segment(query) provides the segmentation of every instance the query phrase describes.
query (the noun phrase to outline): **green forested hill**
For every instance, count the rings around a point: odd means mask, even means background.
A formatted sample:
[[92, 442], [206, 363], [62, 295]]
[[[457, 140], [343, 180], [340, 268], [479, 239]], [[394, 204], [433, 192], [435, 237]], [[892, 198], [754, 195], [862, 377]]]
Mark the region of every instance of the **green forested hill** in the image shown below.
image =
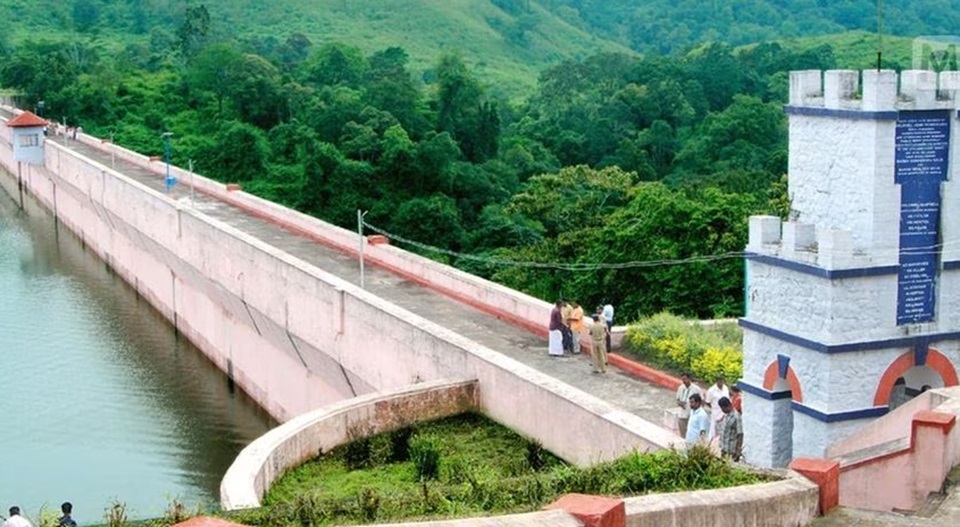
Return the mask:
[[953, 35], [960, 29], [960, 0], [802, 0], [542, 0], [541, 3], [566, 20], [618, 40], [639, 51], [673, 52], [703, 41], [721, 41], [736, 45], [783, 38], [840, 33], [850, 30], [875, 31], [877, 27], [878, 3], [882, 5], [884, 31], [892, 35], [911, 37], [922, 35]]
[[[359, 211], [398, 243], [545, 299], [574, 298], [586, 305], [611, 302], [628, 317], [665, 310], [699, 316], [735, 316], [743, 310], [742, 251], [750, 214], [788, 214], [785, 100], [790, 70], [874, 67], [878, 38], [870, 31], [821, 32], [868, 25], [865, 10], [858, 25], [845, 23], [841, 7], [869, 5], [860, 1], [780, 0], [634, 1], [616, 0], [273, 0], [270, 4], [255, 0], [7, 0], [0, 2], [0, 87], [19, 90], [21, 104], [57, 119], [146, 154], [162, 154], [166, 132], [172, 133], [171, 160], [221, 181], [243, 183], [245, 190], [352, 229]], [[885, 67], [909, 68], [911, 35], [885, 37]], [[931, 17], [927, 26], [889, 0], [891, 27], [941, 33], [943, 19]]]
[[368, 53], [394, 46], [403, 46], [411, 60], [410, 67], [417, 74], [428, 70], [442, 53], [459, 52], [467, 64], [496, 91], [514, 94], [533, 88], [540, 70], [565, 59], [580, 59], [597, 52], [630, 50], [585, 28], [574, 27], [534, 1], [516, 5], [500, 0], [305, 0], [207, 0], [200, 2], [187, 2], [183, 0], [40, 0], [30, 1], [14, 0], [0, 3], [1, 33], [13, 42], [29, 38], [60, 38], [71, 35], [80, 39], [94, 38], [104, 46], [113, 47], [121, 43], [147, 42], [152, 46], [175, 37], [187, 6], [204, 5], [210, 16], [210, 32], [216, 40], [238, 39], [261, 55], [293, 36], [303, 35], [316, 46], [329, 42], [346, 43]]
[[[358, 47], [365, 53], [401, 45], [409, 55], [411, 71], [431, 81], [430, 68], [441, 54], [457, 50], [469, 67], [496, 93], [517, 97], [530, 92], [540, 71], [565, 59], [579, 59], [600, 52], [677, 53], [711, 40], [740, 46], [774, 39], [792, 48], [794, 41], [836, 44], [838, 65], [869, 67], [875, 55], [877, 0], [377, 0], [185, 0], [10, 0], [0, 3], [0, 45], [29, 39], [64, 38], [96, 42], [100, 47], [147, 46], [151, 51], [175, 40], [188, 6], [204, 5], [210, 15], [210, 33], [216, 41], [237, 40], [252, 52], [265, 56], [291, 38], [306, 37], [314, 46], [334, 41]], [[891, 40], [891, 66], [907, 67], [907, 39], [922, 35], [952, 34], [960, 25], [960, 0], [888, 0], [883, 3], [884, 32], [902, 41]], [[839, 39], [826, 35], [847, 34]]]

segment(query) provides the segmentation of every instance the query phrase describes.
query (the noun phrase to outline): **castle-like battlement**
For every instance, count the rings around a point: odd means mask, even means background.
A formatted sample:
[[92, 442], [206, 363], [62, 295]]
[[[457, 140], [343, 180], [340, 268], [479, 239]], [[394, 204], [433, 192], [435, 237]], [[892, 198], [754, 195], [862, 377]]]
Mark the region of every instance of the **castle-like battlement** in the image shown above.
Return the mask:
[[939, 73], [927, 70], [906, 70], [898, 74], [892, 70], [865, 70], [861, 72], [854, 70], [805, 70], [790, 72], [789, 106], [801, 108], [819, 108], [831, 110], [847, 110], [876, 112], [883, 111], [960, 108], [958, 97], [960, 90], [960, 71], [946, 71]]
[[759, 255], [770, 256], [817, 266], [827, 270], [834, 270], [896, 264], [896, 250], [891, 251], [887, 254], [872, 253], [868, 254], [855, 248], [852, 232], [847, 230], [820, 228], [812, 224], [789, 221], [784, 221], [774, 216], [752, 216], [749, 221], [749, 239], [747, 252]]

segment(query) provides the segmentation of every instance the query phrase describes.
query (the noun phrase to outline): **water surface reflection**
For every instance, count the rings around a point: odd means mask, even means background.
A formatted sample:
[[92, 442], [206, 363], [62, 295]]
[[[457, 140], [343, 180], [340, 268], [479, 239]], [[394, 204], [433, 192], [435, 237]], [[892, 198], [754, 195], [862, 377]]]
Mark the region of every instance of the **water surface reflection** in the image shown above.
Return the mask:
[[7, 194], [0, 190], [0, 373], [0, 409], [5, 422], [0, 437], [0, 510], [16, 502], [32, 517], [43, 505], [55, 509], [62, 500], [74, 501], [76, 518], [82, 523], [100, 523], [104, 508], [114, 499], [127, 503], [132, 518], [159, 516], [171, 499], [211, 504], [217, 500], [220, 478], [240, 449], [275, 423], [241, 391], [233, 391], [225, 376], [141, 298], [65, 229], [44, 213], [19, 211]]

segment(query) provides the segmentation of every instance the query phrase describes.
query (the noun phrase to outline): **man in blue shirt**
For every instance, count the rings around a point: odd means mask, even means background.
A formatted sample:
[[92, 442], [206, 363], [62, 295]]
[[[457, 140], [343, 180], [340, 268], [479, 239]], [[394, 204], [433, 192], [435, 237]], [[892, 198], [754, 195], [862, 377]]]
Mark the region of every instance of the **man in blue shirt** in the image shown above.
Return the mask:
[[57, 527], [77, 527], [77, 523], [72, 519], [72, 504], [69, 502], [64, 502], [61, 506], [61, 510], [63, 514], [58, 520]]
[[708, 445], [710, 440], [709, 432], [710, 428], [710, 420], [709, 416], [702, 407], [702, 399], [699, 393], [693, 393], [689, 398], [690, 416], [685, 439], [689, 448], [697, 444]]

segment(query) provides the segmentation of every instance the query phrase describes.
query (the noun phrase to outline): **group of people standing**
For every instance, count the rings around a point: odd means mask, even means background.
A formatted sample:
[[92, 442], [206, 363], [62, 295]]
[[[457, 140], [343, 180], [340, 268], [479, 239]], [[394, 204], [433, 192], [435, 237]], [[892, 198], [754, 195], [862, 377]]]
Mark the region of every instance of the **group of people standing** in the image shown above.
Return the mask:
[[[9, 517], [5, 519], [0, 527], [32, 527], [31, 522], [21, 514], [20, 506], [13, 506], [9, 508]], [[73, 505], [69, 502], [64, 502], [61, 506], [61, 511], [62, 515], [57, 519], [57, 527], [77, 527], [77, 523], [72, 519], [72, 511]]]
[[[550, 316], [548, 354], [553, 357], [561, 357], [567, 353], [580, 354], [581, 350], [581, 336], [585, 327], [583, 308], [576, 302], [569, 302], [558, 300], [555, 304]], [[614, 309], [610, 303], [603, 306], [598, 306], [591, 316], [592, 320], [589, 329], [592, 347], [593, 369], [594, 373], [606, 373], [607, 359], [606, 355], [610, 347], [610, 334], [613, 324]]]
[[740, 390], [737, 386], [728, 386], [723, 375], [717, 376], [715, 383], [703, 395], [699, 386], [693, 383], [690, 373], [684, 373], [681, 377], [681, 383], [676, 392], [676, 402], [680, 410], [678, 422], [680, 435], [684, 437], [689, 447], [699, 444], [710, 446], [716, 438], [722, 455], [737, 461], [741, 460], [743, 453], [742, 402]]

